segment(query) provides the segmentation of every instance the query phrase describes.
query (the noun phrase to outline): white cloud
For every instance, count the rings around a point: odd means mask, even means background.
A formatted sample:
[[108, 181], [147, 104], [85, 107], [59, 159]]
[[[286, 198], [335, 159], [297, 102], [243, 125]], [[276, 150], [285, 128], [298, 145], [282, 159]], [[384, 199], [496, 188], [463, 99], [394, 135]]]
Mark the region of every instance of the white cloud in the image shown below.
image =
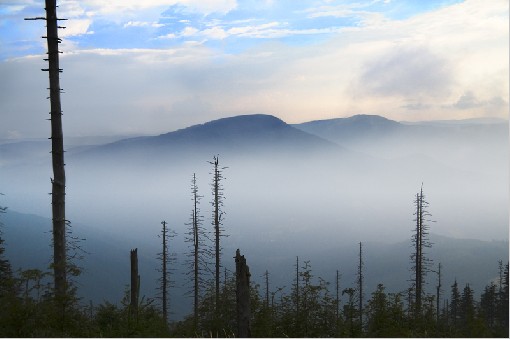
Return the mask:
[[184, 37], [195, 36], [200, 31], [194, 27], [188, 26], [183, 29], [183, 31], [179, 34]]
[[[177, 4], [185, 6], [188, 10], [199, 13], [204, 15], [208, 15], [212, 13], [220, 13], [225, 14], [237, 7], [237, 2], [234, 0], [210, 0], [206, 1], [200, 0], [145, 0], [141, 1], [137, 0], [107, 1], [99, 0], [85, 0], [79, 2], [84, 7], [88, 8], [96, 14], [106, 15], [107, 14], [123, 15], [127, 13], [131, 13], [148, 10], [156, 8], [166, 8]], [[77, 0], [68, 0], [68, 2], [78, 2]]]
[[255, 37], [257, 38], [262, 37], [266, 37], [270, 35], [270, 33], [274, 33], [276, 28], [281, 26], [281, 24], [277, 22], [269, 22], [271, 23], [266, 23], [258, 25], [243, 26], [233, 27], [228, 30], [228, 34], [244, 37]]
[[168, 33], [168, 34], [157, 37], [156, 39], [174, 39], [178, 36], [176, 34], [172, 33]]
[[[382, 114], [397, 120], [453, 119], [485, 116], [508, 117], [508, 99], [508, 4], [504, 1], [470, 0], [403, 20], [374, 20], [356, 28], [292, 29], [277, 20], [256, 25], [253, 21], [237, 22], [235, 27], [220, 22], [201, 30], [190, 25], [179, 33], [170, 33], [167, 38], [186, 37], [186, 43], [178, 47], [163, 49], [108, 49], [74, 50], [64, 54], [61, 63], [64, 70], [62, 82], [66, 92], [63, 98], [64, 116], [68, 133], [96, 134], [122, 133], [127, 125], [136, 126], [144, 133], [160, 133], [222, 116], [250, 113], [272, 113], [289, 122], [296, 122], [365, 113]], [[7, 130], [16, 130], [23, 134], [45, 135], [47, 126], [38, 117], [45, 104], [47, 81], [42, 75], [37, 83], [32, 80], [44, 63], [37, 57], [6, 61], [0, 64], [4, 81], [0, 97], [3, 111], [9, 112], [9, 120], [0, 126], [0, 138]], [[310, 45], [287, 45], [277, 40], [254, 46], [242, 53], [230, 54], [204, 46], [204, 40], [246, 37], [256, 38], [335, 31], [333, 38]], [[131, 22], [157, 22], [136, 17]], [[200, 104], [192, 105], [193, 98], [200, 98]], [[194, 114], [182, 114], [181, 109]], [[209, 111], [201, 114], [201, 108]]]
[[180, 0], [179, 3], [201, 14], [208, 15], [212, 13], [216, 13], [225, 14], [233, 10], [237, 7], [237, 0], [210, 0], [206, 1], [202, 0]]
[[222, 40], [229, 36], [228, 35], [221, 27], [215, 26], [216, 27], [209, 28], [202, 31], [202, 34], [206, 37], [213, 39], [217, 39]]
[[386, 54], [381, 54], [369, 61], [365, 65], [365, 69], [360, 78], [360, 85], [365, 89], [372, 94], [386, 96], [402, 96], [409, 99], [411, 98], [432, 97], [439, 98], [448, 94], [451, 85], [453, 80], [452, 66], [448, 61], [432, 52], [428, 48], [410, 46], [412, 47], [396, 47], [392, 49]]
[[81, 35], [85, 34], [90, 33], [89, 30], [88, 30], [91, 24], [91, 20], [89, 19], [71, 19], [67, 21], [66, 20], [65, 26], [66, 28], [59, 31], [59, 36], [62, 38], [72, 36]]
[[164, 24], [160, 24], [156, 22], [135, 21], [129, 21], [123, 25], [124, 28], [131, 27], [150, 27], [157, 28], [166, 26]]

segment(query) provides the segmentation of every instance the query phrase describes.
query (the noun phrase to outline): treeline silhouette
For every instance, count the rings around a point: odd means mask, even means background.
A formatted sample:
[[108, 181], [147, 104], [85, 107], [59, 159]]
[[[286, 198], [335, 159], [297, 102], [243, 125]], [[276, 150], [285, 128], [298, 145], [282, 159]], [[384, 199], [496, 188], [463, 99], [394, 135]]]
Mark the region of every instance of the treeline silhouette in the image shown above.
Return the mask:
[[[499, 277], [484, 288], [477, 300], [470, 285], [459, 286], [457, 281], [449, 282], [443, 289], [440, 270], [434, 270], [423, 249], [432, 246], [426, 239], [428, 227], [425, 222], [430, 215], [427, 211], [422, 188], [415, 199], [415, 226], [411, 240], [409, 289], [389, 293], [381, 282], [370, 294], [364, 294], [363, 284], [364, 268], [362, 242], [360, 246], [358, 268], [353, 286], [343, 286], [341, 273], [336, 271], [336, 281], [330, 282], [313, 274], [311, 262], [296, 257], [294, 278], [289, 278], [288, 287], [271, 287], [271, 272], [264, 271], [262, 286], [254, 282], [250, 282], [249, 333], [256, 337], [508, 337], [508, 311], [509, 265], [500, 261], [494, 273]], [[185, 254], [188, 277], [193, 286], [189, 293], [193, 300], [193, 312], [182, 320], [168, 322], [167, 314], [172, 312], [167, 296], [173, 287], [172, 269], [175, 264], [175, 253], [164, 261], [156, 299], [140, 297], [134, 309], [131, 290], [127, 286], [124, 298], [117, 302], [106, 301], [98, 305], [84, 303], [77, 295], [77, 287], [71, 278], [68, 282], [64, 299], [57, 298], [51, 270], [27, 269], [13, 272], [9, 261], [5, 256], [4, 240], [0, 232], [0, 336], [7, 337], [232, 337], [239, 333], [237, 314], [239, 310], [236, 295], [236, 275], [220, 264], [217, 269], [216, 263], [220, 260], [215, 254], [216, 238], [210, 237], [201, 224], [197, 181], [194, 173], [191, 186], [193, 208], [188, 239], [191, 251]], [[156, 259], [162, 263], [172, 246], [167, 223], [163, 222], [161, 235], [163, 250]], [[435, 293], [425, 293], [424, 283], [426, 273], [435, 273], [438, 279]], [[213, 160], [212, 205], [215, 211], [216, 192], [222, 191], [217, 182], [218, 158]], [[80, 267], [72, 259], [75, 255], [69, 255], [68, 277], [81, 275]], [[211, 224], [216, 229], [215, 212]], [[2, 207], [0, 213], [6, 213], [8, 208]], [[420, 281], [422, 285], [417, 287], [416, 281]]]

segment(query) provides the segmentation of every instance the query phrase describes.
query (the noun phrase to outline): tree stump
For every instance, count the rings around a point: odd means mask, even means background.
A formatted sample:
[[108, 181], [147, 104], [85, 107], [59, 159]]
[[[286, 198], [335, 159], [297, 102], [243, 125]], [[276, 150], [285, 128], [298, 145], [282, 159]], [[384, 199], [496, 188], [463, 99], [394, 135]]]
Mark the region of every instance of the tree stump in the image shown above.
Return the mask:
[[251, 318], [250, 301], [250, 276], [249, 267], [247, 266], [245, 257], [240, 255], [239, 249], [237, 249], [235, 258], [236, 268], [236, 297], [237, 319], [237, 323], [238, 337], [243, 338], [251, 337], [250, 318]]

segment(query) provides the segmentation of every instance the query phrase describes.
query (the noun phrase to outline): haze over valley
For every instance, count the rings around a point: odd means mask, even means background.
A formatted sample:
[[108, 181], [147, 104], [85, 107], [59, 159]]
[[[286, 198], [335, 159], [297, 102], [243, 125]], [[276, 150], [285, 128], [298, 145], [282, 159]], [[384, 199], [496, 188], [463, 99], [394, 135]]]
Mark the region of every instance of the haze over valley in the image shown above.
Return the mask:
[[[68, 215], [76, 235], [94, 239], [108, 239], [107, 244], [97, 247], [91, 239], [84, 242], [85, 251], [90, 246], [90, 257], [99, 261], [115, 249], [118, 266], [130, 248], [138, 247], [149, 265], [159, 246], [158, 234], [161, 220], [166, 220], [179, 235], [172, 240], [173, 252], [182, 253], [187, 249], [184, 239], [191, 212], [190, 178], [196, 173], [202, 202], [200, 206], [205, 225], [211, 232], [211, 159], [217, 154], [224, 169], [224, 227], [228, 237], [223, 240], [225, 264], [235, 249], [240, 247], [252, 262], [253, 270], [272, 269], [283, 274], [274, 278], [283, 284], [290, 271], [285, 273], [294, 256], [311, 259], [322, 269], [339, 263], [347, 271], [355, 269], [346, 263], [355, 256], [358, 241], [366, 243], [367, 253], [382, 246], [399, 255], [401, 275], [407, 275], [408, 243], [412, 233], [415, 195], [423, 184], [431, 215], [430, 231], [434, 239], [478, 239], [489, 248], [504, 256], [507, 251], [508, 233], [508, 125], [506, 121], [485, 122], [469, 121], [404, 124], [379, 116], [357, 115], [349, 118], [290, 125], [275, 117], [261, 114], [226, 118], [155, 136], [141, 136], [99, 144], [79, 144], [68, 148], [66, 159]], [[51, 174], [47, 141], [20, 141], [0, 144], [3, 159], [9, 159], [2, 167], [4, 200], [10, 210], [49, 218], [48, 181]], [[444, 265], [457, 246], [451, 246], [452, 253], [438, 245], [430, 251]], [[392, 278], [388, 275], [389, 288], [404, 288], [401, 283], [391, 284]], [[148, 277], [156, 273], [152, 269], [145, 267]], [[488, 256], [479, 259], [489, 268]], [[451, 269], [457, 276], [470, 273]], [[50, 229], [39, 229], [40, 235]], [[147, 289], [154, 283], [149, 279]]]

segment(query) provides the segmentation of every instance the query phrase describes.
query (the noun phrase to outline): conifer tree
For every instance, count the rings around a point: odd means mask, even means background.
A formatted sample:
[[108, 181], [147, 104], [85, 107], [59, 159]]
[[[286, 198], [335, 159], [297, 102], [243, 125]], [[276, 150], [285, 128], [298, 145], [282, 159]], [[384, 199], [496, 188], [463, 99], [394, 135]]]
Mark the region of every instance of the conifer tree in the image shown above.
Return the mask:
[[438, 264], [438, 269], [437, 273], [438, 277], [438, 283], [436, 287], [436, 320], [437, 324], [439, 324], [440, 314], [440, 305], [441, 287], [442, 287], [441, 282], [441, 263]]
[[484, 291], [481, 295], [480, 300], [480, 311], [481, 315], [485, 320], [486, 325], [490, 329], [494, 329], [496, 326], [496, 322], [498, 303], [498, 292], [496, 284], [492, 282], [485, 287]]
[[360, 242], [359, 245], [359, 260], [357, 277], [357, 281], [358, 299], [359, 297], [358, 304], [358, 312], [359, 320], [360, 332], [362, 331], [363, 327], [363, 282], [364, 278], [363, 273], [363, 268], [364, 264], [363, 261], [362, 242]]
[[450, 313], [450, 325], [455, 329], [457, 329], [458, 323], [458, 319], [460, 314], [460, 310], [461, 296], [458, 287], [457, 280], [455, 279], [454, 283], [451, 287], [450, 308], [449, 315]]
[[191, 212], [190, 223], [188, 223], [189, 229], [185, 241], [189, 243], [190, 251], [188, 255], [187, 264], [189, 271], [185, 274], [192, 276], [193, 285], [190, 292], [193, 298], [193, 326], [196, 331], [198, 325], [198, 312], [201, 290], [204, 286], [204, 281], [202, 277], [203, 272], [208, 269], [208, 264], [211, 253], [205, 242], [208, 238], [206, 233], [202, 225], [203, 218], [200, 211], [200, 201], [202, 197], [199, 193], [196, 175], [194, 172], [191, 182], [192, 203], [193, 207]]
[[429, 226], [428, 225], [430, 214], [427, 209], [428, 203], [425, 199], [422, 186], [419, 193], [416, 194], [415, 205], [416, 210], [414, 214], [415, 216], [415, 227], [413, 231], [412, 241], [414, 250], [411, 256], [413, 277], [411, 279], [413, 284], [412, 288], [414, 292], [413, 309], [415, 318], [420, 318], [422, 311], [422, 299], [425, 293], [424, 288], [426, 275], [429, 270], [432, 261], [427, 256], [426, 249], [432, 247], [428, 237]]
[[336, 335], [337, 337], [340, 333], [339, 334], [340, 328], [340, 275], [338, 270], [336, 270], [335, 289], [335, 323]]
[[166, 221], [161, 221], [162, 226], [160, 237], [162, 241], [162, 249], [157, 258], [161, 261], [161, 267], [157, 270], [162, 274], [158, 280], [160, 284], [158, 288], [160, 292], [159, 294], [159, 298], [161, 302], [162, 312], [163, 319], [168, 323], [168, 314], [169, 298], [168, 291], [171, 286], [172, 288], [173, 282], [171, 279], [170, 274], [172, 270], [171, 264], [175, 261], [175, 257], [169, 252], [169, 243], [170, 239], [176, 236], [176, 232], [168, 229]]
[[214, 156], [212, 162], [208, 162], [213, 166], [213, 180], [211, 185], [212, 189], [213, 199], [211, 203], [213, 208], [213, 221], [212, 221], [214, 228], [214, 244], [215, 266], [215, 305], [217, 309], [220, 302], [219, 298], [220, 294], [220, 271], [221, 265], [220, 260], [221, 254], [220, 237], [225, 236], [222, 226], [223, 217], [224, 213], [222, 209], [224, 200], [222, 180], [224, 180], [223, 171], [227, 168], [219, 166], [219, 156]]
[[502, 281], [499, 293], [498, 294], [498, 315], [499, 325], [501, 329], [503, 329], [506, 334], [508, 334], [509, 328], [509, 262], [504, 266], [504, 270], [502, 276]]
[[300, 285], [299, 280], [300, 282], [299, 262], [299, 258], [300, 257], [296, 256], [296, 273], [295, 278], [294, 293], [295, 313], [295, 328], [299, 330], [300, 324], [300, 320], [299, 322], [300, 314]]
[[473, 328], [475, 316], [474, 293], [469, 284], [465, 284], [467, 285], [464, 287], [460, 302], [460, 318], [462, 330], [463, 335], [471, 337], [473, 333]]
[[348, 297], [348, 302], [344, 306], [344, 314], [346, 323], [348, 327], [348, 330], [346, 334], [349, 337], [353, 337], [358, 334], [355, 324], [356, 311], [355, 306], [355, 297], [354, 297], [356, 290], [353, 288], [347, 288], [342, 291], [342, 295], [347, 293]]
[[[2, 229], [4, 225], [0, 219], [0, 300], [5, 296], [13, 292], [13, 280], [12, 269], [9, 261], [4, 256], [5, 249], [4, 246], [3, 231]], [[0, 206], [0, 217], [7, 211], [7, 208]]]

